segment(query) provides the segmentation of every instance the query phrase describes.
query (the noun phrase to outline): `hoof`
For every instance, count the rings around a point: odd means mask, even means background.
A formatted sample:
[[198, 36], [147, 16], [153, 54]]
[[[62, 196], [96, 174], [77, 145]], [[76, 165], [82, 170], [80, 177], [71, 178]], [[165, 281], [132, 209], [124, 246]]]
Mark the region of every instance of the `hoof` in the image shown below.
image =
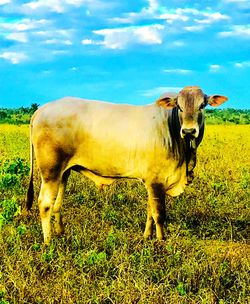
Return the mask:
[[144, 240], [151, 240], [152, 238], [152, 234], [144, 234], [143, 236]]

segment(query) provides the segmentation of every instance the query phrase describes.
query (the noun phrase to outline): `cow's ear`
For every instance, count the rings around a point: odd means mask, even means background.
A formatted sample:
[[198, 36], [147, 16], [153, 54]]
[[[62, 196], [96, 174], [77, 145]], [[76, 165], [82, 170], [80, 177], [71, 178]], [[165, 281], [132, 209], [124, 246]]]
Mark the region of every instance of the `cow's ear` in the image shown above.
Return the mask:
[[163, 107], [167, 109], [171, 109], [175, 107], [177, 103], [176, 102], [176, 98], [174, 97], [163, 96], [165, 97], [160, 97], [156, 102], [157, 105]]
[[224, 96], [216, 95], [211, 95], [213, 96], [209, 96], [208, 99], [208, 104], [214, 107], [216, 107], [222, 104], [226, 101], [228, 100], [228, 98]]

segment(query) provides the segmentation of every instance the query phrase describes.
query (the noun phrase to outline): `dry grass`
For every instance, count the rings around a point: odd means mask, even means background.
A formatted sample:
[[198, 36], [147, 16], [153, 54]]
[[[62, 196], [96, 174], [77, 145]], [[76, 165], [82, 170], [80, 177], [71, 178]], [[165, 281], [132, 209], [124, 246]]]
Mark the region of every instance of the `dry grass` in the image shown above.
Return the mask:
[[[20, 171], [13, 180], [6, 178], [6, 168], [17, 161], [17, 157], [22, 158], [24, 165], [29, 159], [28, 126], [18, 126], [0, 125], [0, 163], [2, 170], [0, 174], [0, 218], [4, 216], [0, 233], [0, 303], [104, 303], [120, 303], [208, 303], [250, 303], [249, 277], [250, 265], [250, 247], [247, 241], [249, 234], [249, 190], [250, 172], [249, 168], [250, 134], [250, 126], [207, 126], [205, 137], [198, 152], [198, 161], [195, 180], [182, 196], [176, 199], [168, 199], [166, 232], [167, 240], [161, 242], [153, 241], [143, 242], [142, 236], [146, 218], [146, 192], [142, 184], [135, 181], [120, 180], [100, 194], [92, 183], [77, 174], [72, 174], [68, 184], [64, 205], [64, 215], [66, 223], [66, 231], [64, 237], [54, 239], [48, 248], [43, 247], [41, 228], [36, 203], [30, 216], [25, 217], [20, 214], [18, 207], [23, 204], [28, 182], [28, 176]], [[36, 194], [39, 188], [39, 180], [36, 176]]]

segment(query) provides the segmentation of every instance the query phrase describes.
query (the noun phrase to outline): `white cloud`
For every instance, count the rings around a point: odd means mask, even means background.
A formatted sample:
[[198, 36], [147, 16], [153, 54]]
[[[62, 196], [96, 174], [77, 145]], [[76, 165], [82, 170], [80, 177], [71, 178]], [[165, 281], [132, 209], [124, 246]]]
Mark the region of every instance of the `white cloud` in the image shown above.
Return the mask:
[[181, 22], [179, 21], [186, 22], [189, 20], [189, 17], [182, 14], [180, 14], [176, 12], [174, 13], [165, 13], [161, 14], [156, 18], [159, 19], [164, 20], [168, 23], [171, 24], [175, 22], [176, 21]]
[[148, 6], [141, 9], [143, 10], [140, 11], [135, 13], [135, 12], [126, 13], [123, 17], [118, 17], [112, 18], [112, 21], [119, 23], [133, 23], [136, 21], [147, 19], [160, 19], [165, 20], [170, 23], [174, 22], [173, 21], [178, 19], [178, 18], [182, 20], [184, 18], [185, 22], [187, 19], [187, 17], [181, 16], [178, 13], [166, 10], [166, 8], [160, 6], [157, 0], [148, 0]]
[[12, 2], [11, 0], [0, 0], [0, 5], [3, 5], [8, 4]]
[[62, 55], [69, 54], [69, 51], [65, 50], [56, 50], [52, 51], [52, 54], [55, 55]]
[[192, 73], [192, 70], [184, 69], [164, 69], [165, 74], [166, 73], [175, 74], [183, 74], [183, 75]]
[[34, 36], [35, 36], [39, 39], [41, 43], [49, 45], [69, 45], [67, 46], [73, 45], [73, 38], [74, 30], [68, 29], [70, 30], [61, 29], [57, 29], [51, 30], [53, 29], [49, 29], [47, 30], [35, 31], [31, 34]]
[[46, 26], [51, 22], [45, 19], [36, 20], [27, 18], [25, 18], [18, 21], [10, 23], [8, 22], [0, 22], [0, 29], [3, 29], [9, 31], [16, 31], [18, 32], [30, 30], [43, 27], [44, 26]]
[[231, 19], [228, 15], [217, 12], [211, 10], [211, 8], [206, 8], [206, 10], [200, 10], [193, 8], [180, 8], [170, 9], [165, 6], [160, 6], [159, 1], [151, 0], [153, 1], [148, 0], [148, 6], [143, 8], [140, 12], [132, 12], [124, 14], [122, 17], [117, 17], [110, 20], [122, 24], [126, 23], [133, 24], [142, 20], [158, 20], [165, 21], [169, 25], [168, 32], [173, 31], [182, 32], [183, 30], [191, 32], [195, 32], [202, 31], [209, 26], [217, 22], [224, 21]]
[[136, 43], [147, 44], [162, 44], [161, 32], [164, 28], [164, 26], [157, 24], [153, 24], [155, 25], [139, 26], [135, 27], [135, 26], [119, 28], [109, 29], [105, 29], [97, 30], [93, 31], [94, 34], [99, 35], [105, 37], [102, 43], [106, 48], [115, 49], [124, 49], [127, 45]]
[[228, 20], [231, 18], [227, 15], [221, 14], [220, 12], [217, 12], [213, 13], [203, 13], [203, 17], [206, 17], [203, 19], [196, 19], [194, 20], [198, 23], [205, 24], [210, 24], [224, 20]]
[[86, 45], [104, 45], [104, 42], [103, 41], [99, 41], [90, 39], [83, 39], [81, 42], [81, 44]]
[[166, 20], [167, 23], [171, 24], [175, 22], [179, 22], [177, 23], [183, 22], [187, 23], [186, 22], [190, 21], [190, 17], [191, 19], [195, 18], [193, 17], [200, 14], [199, 10], [187, 8], [183, 9], [182, 8], [178, 8], [174, 10], [169, 10], [165, 8], [161, 10], [164, 11], [157, 17], [157, 16], [155, 17], [163, 20]]
[[28, 37], [26, 33], [22, 32], [13, 32], [15, 33], [11, 33], [7, 35], [6, 34], [6, 38], [9, 40], [12, 40], [17, 41], [23, 43], [27, 43], [28, 41]]
[[186, 13], [184, 14], [198, 15], [202, 13], [203, 12], [197, 9], [191, 8], [177, 8], [176, 11], [179, 15], [180, 14]]
[[47, 30], [37, 31], [33, 33], [35, 34], [42, 37], [51, 37], [58, 36], [63, 37], [70, 38], [73, 32], [73, 30], [69, 29], [70, 30], [60, 29], [57, 29], [53, 30]]
[[148, 4], [147, 6], [142, 8], [140, 12], [135, 13], [135, 12], [126, 13], [123, 17], [117, 17], [110, 19], [113, 21], [121, 24], [122, 23], [132, 23], [136, 21], [137, 20], [139, 20], [151, 17], [157, 15], [157, 11], [159, 10], [159, 4], [157, 0], [148, 0]]
[[242, 68], [243, 66], [243, 64], [241, 63], [235, 63], [234, 66], [238, 68]]
[[23, 4], [23, 8], [33, 10], [38, 10], [45, 9], [53, 12], [62, 13], [64, 12], [64, 8], [61, 2], [63, 1], [55, 0], [46, 1], [42, 0], [37, 0], [39, 1], [34, 1]]
[[157, 0], [148, 0], [148, 3], [149, 5], [147, 10], [152, 12], [157, 11], [157, 10], [159, 6], [159, 4]]
[[115, 22], [122, 23], [134, 23], [135, 21], [147, 19], [154, 19], [165, 20], [166, 22], [171, 24], [175, 21], [179, 22], [181, 21], [186, 22], [190, 20], [190, 14], [193, 19], [193, 16], [198, 16], [202, 13], [200, 11], [196, 9], [186, 8], [185, 9], [179, 8], [169, 10], [166, 6], [161, 6], [158, 1], [154, 0], [148, 0], [148, 6], [143, 8], [141, 11], [134, 13], [136, 12], [131, 12], [126, 14], [125, 13], [123, 17], [118, 17], [111, 19]]
[[217, 64], [211, 64], [209, 67], [209, 72], [215, 73], [219, 71], [221, 68], [221, 66]]
[[40, 12], [48, 12], [46, 11], [57, 13], [64, 13], [71, 7], [80, 7], [83, 5], [91, 9], [95, 9], [95, 10], [104, 8], [110, 6], [110, 4], [106, 4], [104, 1], [94, 0], [39, 0], [37, 1], [32, 1], [25, 3], [22, 5], [22, 9], [25, 13]]
[[193, 25], [191, 26], [185, 26], [184, 29], [189, 32], [198, 32], [203, 30], [204, 28], [204, 26], [202, 25]]
[[229, 3], [246, 3], [250, 1], [248, 0], [224, 0], [224, 2]]
[[250, 8], [250, 4], [249, 0], [225, 0], [223, 1], [226, 5], [227, 4], [229, 5], [227, 6], [234, 5], [237, 7], [241, 8], [246, 9]]
[[250, 61], [243, 61], [241, 62], [237, 62], [233, 65], [237, 68], [243, 68], [250, 67]]
[[48, 39], [43, 42], [46, 44], [53, 44], [60, 45], [58, 44], [68, 45], [72, 45], [73, 43], [69, 40], [53, 39]]
[[185, 43], [183, 41], [175, 40], [177, 41], [173, 41], [172, 46], [177, 47], [181, 47], [185, 46]]
[[60, 43], [67, 45], [73, 45], [72, 41], [68, 40], [64, 40]]
[[250, 38], [250, 25], [234, 25], [230, 31], [219, 32], [221, 33], [217, 34], [221, 37], [237, 37], [241, 38], [248, 39]]
[[84, 39], [80, 42], [84, 45], [90, 45], [95, 44], [95, 41], [94, 41], [90, 39]]
[[42, 74], [47, 75], [48, 75], [52, 74], [52, 70], [44, 70], [43, 72], [42, 70]]
[[13, 64], [18, 64], [23, 61], [24, 61], [29, 58], [23, 53], [15, 52], [2, 52], [4, 53], [0, 53], [0, 58], [2, 58], [9, 61]]
[[227, 15], [223, 14], [219, 12], [214, 12], [209, 10], [203, 11], [191, 8], [178, 8], [174, 11], [162, 14], [160, 14], [158, 18], [162, 19], [166, 19], [167, 23], [172, 24], [170, 23], [176, 22], [180, 23], [180, 21], [181, 21], [187, 24], [189, 24], [184, 27], [186, 31], [200, 31], [204, 29], [206, 27], [214, 23], [221, 21], [229, 20], [231, 18]]
[[85, 1], [86, 2], [87, 1], [79, 0], [66, 0], [65, 2], [71, 5], [78, 6], [82, 5]]
[[156, 98], [163, 94], [166, 92], [171, 93], [169, 94], [173, 95], [173, 93], [178, 93], [178, 92], [183, 89], [180, 87], [155, 87], [157, 88], [150, 89], [143, 92], [142, 95], [146, 97], [152, 97]]
[[152, 26], [144, 26], [137, 28], [134, 30], [134, 34], [138, 39], [141, 42], [147, 44], [161, 44], [162, 42], [161, 36], [160, 34], [160, 30], [164, 29], [164, 26], [159, 25], [156, 25]]
[[125, 45], [127, 45], [131, 37], [126, 27], [122, 29], [105, 29], [97, 30], [93, 31], [94, 34], [99, 35], [104, 37], [104, 41], [102, 43], [106, 48], [115, 49], [121, 49], [125, 47]]

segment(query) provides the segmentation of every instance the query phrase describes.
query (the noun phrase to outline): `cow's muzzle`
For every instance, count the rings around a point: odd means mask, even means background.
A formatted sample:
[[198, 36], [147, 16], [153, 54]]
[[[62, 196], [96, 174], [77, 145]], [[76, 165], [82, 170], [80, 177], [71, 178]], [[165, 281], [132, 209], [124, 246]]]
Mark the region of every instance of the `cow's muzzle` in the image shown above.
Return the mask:
[[187, 137], [192, 138], [197, 138], [199, 134], [199, 130], [196, 128], [181, 128], [181, 137], [183, 138]]

